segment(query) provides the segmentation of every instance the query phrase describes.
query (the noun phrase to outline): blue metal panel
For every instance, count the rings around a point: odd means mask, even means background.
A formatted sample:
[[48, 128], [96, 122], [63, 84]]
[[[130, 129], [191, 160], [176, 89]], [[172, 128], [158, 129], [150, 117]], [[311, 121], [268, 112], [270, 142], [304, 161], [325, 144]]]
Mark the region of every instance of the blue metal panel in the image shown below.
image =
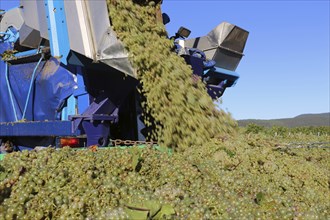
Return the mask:
[[213, 71], [226, 75], [231, 76], [237, 78], [239, 78], [239, 74], [233, 71], [228, 70], [223, 68], [217, 67], [213, 68], [216, 69]]
[[85, 88], [84, 81], [82, 74], [83, 74], [82, 69], [82, 68], [78, 66], [76, 67], [77, 69], [77, 80], [78, 88], [75, 90], [74, 95], [74, 96], [78, 97], [76, 96], [82, 96], [88, 94]]
[[80, 131], [78, 130], [74, 133], [72, 133], [72, 122], [70, 121], [39, 121], [37, 122], [28, 122], [6, 123], [0, 123], [0, 137], [23, 136], [57, 136], [61, 136], [80, 135]]
[[[6, 71], [6, 63], [0, 59], [0, 122], [11, 122], [18, 120], [22, 119], [23, 113], [25, 108], [25, 114], [24, 119], [31, 121], [36, 121], [53, 120], [57, 119], [56, 112], [63, 101], [73, 93], [76, 86], [73, 75], [67, 70], [61, 66], [57, 59], [51, 58], [50, 60], [41, 62], [36, 70], [37, 63], [35, 62], [8, 66], [8, 75], [4, 72]], [[30, 86], [31, 78], [34, 78], [34, 85], [30, 91]], [[12, 106], [15, 106], [16, 114], [14, 112]], [[33, 77], [33, 73], [36, 68], [35, 77]], [[28, 97], [29, 89], [31, 95]], [[9, 84], [10, 91], [7, 89]], [[7, 75], [9, 80], [6, 80]]]
[[[7, 50], [12, 50], [13, 49], [12, 44], [8, 42], [3, 43], [2, 44], [0, 40], [0, 54], [1, 54]], [[2, 60], [1, 57], [0, 60]]]
[[239, 74], [233, 71], [228, 70], [223, 68], [217, 67], [215, 67], [209, 70], [205, 71], [204, 75], [216, 78], [220, 78], [228, 81], [229, 84], [226, 86], [229, 87], [234, 86], [238, 80], [240, 76], [239, 75]]
[[[45, 8], [48, 27], [49, 38], [51, 50], [51, 54], [55, 57], [59, 58], [60, 62], [67, 65], [67, 58], [70, 51], [70, 44], [67, 25], [66, 17], [65, 13], [64, 0], [45, 0]], [[67, 120], [69, 115], [73, 115], [76, 113], [76, 109], [77, 101], [75, 97], [70, 97], [67, 101], [67, 107], [62, 110], [62, 120]]]
[[90, 102], [89, 99], [89, 95], [86, 90], [85, 88], [84, 81], [82, 74], [82, 68], [79, 66], [77, 66], [77, 80], [78, 88], [75, 90], [74, 95], [77, 99], [78, 103], [77, 104], [77, 114], [82, 114], [85, 109], [87, 109], [88, 106]]
[[64, 5], [64, 0], [45, 0], [46, 18], [47, 18], [48, 26], [49, 38], [51, 50], [52, 55], [60, 58], [60, 60], [63, 64], [67, 65], [67, 57], [69, 53], [70, 49], [69, 38], [67, 27], [65, 12]]

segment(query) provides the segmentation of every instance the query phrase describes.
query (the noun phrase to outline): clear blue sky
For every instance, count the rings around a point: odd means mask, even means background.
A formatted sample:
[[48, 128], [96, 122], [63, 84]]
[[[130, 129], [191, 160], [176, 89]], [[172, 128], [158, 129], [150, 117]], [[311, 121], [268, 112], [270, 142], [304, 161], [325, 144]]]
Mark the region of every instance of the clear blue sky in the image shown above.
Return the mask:
[[[330, 85], [329, 72], [329, 40], [329, 1], [285, 1], [281, 0], [275, 1], [220, 1], [215, 0], [211, 1], [199, 0], [192, 1], [184, 0], [164, 0], [162, 10], [170, 15], [171, 23], [167, 25], [169, 34], [174, 34], [180, 26], [184, 26], [192, 30], [191, 37], [203, 36], [223, 21], [229, 22], [249, 31], [250, 35], [245, 50], [245, 54], [237, 70], [241, 77], [236, 86], [227, 90], [223, 97], [222, 108], [232, 113], [234, 119], [246, 119], [250, 118], [265, 119], [293, 117], [305, 113], [321, 113], [330, 111], [330, 104], [329, 89]], [[16, 6], [19, 1], [0, 0], [0, 8], [7, 9]]]
[[225, 21], [236, 25], [251, 32], [244, 52], [245, 54], [237, 70], [241, 77], [236, 86], [227, 90], [224, 95], [222, 107], [230, 112], [237, 119], [245, 119], [249, 118], [264, 119], [292, 117], [305, 113], [314, 113], [329, 112], [329, 89], [330, 85], [329, 74], [329, 1], [213, 1], [164, 0], [163, 11], [169, 14], [171, 18], [171, 23], [167, 25], [168, 30], [172, 35], [182, 25], [192, 30], [191, 37], [204, 36], [219, 23]]

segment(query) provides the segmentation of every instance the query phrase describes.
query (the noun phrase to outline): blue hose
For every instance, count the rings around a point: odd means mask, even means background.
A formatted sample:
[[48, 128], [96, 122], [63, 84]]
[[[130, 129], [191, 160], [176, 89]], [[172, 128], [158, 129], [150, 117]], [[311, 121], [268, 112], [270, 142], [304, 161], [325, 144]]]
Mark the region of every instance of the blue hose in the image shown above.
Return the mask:
[[15, 121], [18, 121], [16, 109], [14, 103], [12, 92], [9, 81], [9, 73], [8, 64], [9, 63], [5, 62], [5, 67], [6, 75], [5, 73], [6, 81], [6, 82], [8, 89], [10, 99], [14, 114], [15, 118]]
[[2, 42], [4, 42], [9, 39], [11, 35], [8, 33], [4, 32], [0, 32], [0, 35], [4, 35], [2, 36], [0, 36], [1, 43]]
[[37, 69], [39, 66], [41, 62], [44, 57], [43, 53], [36, 66], [37, 67], [35, 67], [32, 75], [30, 84], [28, 92], [26, 101], [22, 117], [22, 121], [25, 117], [25, 113], [26, 115], [27, 108], [29, 101], [29, 99], [31, 94], [33, 83], [34, 85], [35, 77]]

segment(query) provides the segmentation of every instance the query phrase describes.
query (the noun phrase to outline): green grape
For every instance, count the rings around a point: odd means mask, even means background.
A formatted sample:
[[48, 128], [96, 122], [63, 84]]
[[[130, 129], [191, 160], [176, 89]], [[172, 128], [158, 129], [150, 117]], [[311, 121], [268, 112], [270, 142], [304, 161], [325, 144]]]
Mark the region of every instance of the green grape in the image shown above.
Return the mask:
[[[110, 148], [100, 149], [95, 152], [65, 148], [57, 150], [50, 148], [40, 151], [26, 151], [7, 154], [0, 164], [0, 219], [131, 219], [131, 214], [145, 209], [150, 219], [318, 219], [329, 219], [330, 148], [293, 149], [279, 150], [275, 146], [284, 142], [268, 134], [236, 131], [235, 123], [229, 115], [222, 111], [216, 110], [202, 83], [193, 84], [191, 77], [191, 68], [179, 57], [170, 50], [173, 43], [167, 39], [164, 27], [156, 22], [156, 12], [160, 5], [149, 1], [107, 0], [113, 25], [119, 37], [125, 44], [142, 85], [141, 92], [147, 99], [142, 105], [145, 109], [146, 120], [151, 124], [157, 122], [156, 128], [150, 137], [158, 139], [162, 145], [173, 148], [174, 152], [170, 154], [156, 150], [152, 147]], [[306, 136], [299, 136], [301, 140]]]

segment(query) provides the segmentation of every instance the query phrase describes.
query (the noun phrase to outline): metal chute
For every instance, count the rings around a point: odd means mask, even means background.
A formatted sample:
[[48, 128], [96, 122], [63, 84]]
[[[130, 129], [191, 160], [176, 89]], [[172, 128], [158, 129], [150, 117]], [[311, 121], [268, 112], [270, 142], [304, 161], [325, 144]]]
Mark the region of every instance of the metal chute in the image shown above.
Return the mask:
[[192, 48], [196, 48], [203, 51], [205, 54], [207, 59], [216, 61], [216, 66], [222, 68], [230, 70], [235, 71], [240, 61], [243, 56], [243, 53], [248, 36], [249, 32], [235, 25], [225, 22], [220, 24], [205, 36], [191, 39], [184, 40], [184, 47]]

